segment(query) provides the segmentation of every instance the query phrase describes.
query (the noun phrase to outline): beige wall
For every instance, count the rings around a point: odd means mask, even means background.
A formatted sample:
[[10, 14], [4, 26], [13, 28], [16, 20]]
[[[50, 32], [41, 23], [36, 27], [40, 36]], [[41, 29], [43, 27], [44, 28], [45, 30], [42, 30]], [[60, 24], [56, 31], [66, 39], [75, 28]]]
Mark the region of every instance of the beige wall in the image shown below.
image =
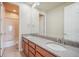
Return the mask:
[[65, 3], [67, 4], [63, 4], [62, 6], [57, 6], [57, 7], [53, 9], [48, 12], [47, 11], [47, 16], [46, 21], [47, 25], [45, 26], [47, 26], [46, 31], [46, 35], [52, 37], [57, 37], [62, 38], [64, 33], [64, 7], [72, 3]]

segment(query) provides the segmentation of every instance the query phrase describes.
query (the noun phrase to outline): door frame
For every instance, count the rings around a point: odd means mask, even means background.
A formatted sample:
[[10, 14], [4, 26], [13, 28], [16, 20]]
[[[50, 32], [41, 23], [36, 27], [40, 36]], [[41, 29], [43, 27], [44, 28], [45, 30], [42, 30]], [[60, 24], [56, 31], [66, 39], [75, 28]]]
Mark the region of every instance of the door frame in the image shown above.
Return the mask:
[[[9, 2], [11, 3], [7, 2], [10, 4], [17, 6], [18, 6], [18, 15], [17, 13], [18, 17], [18, 29], [19, 29], [20, 29], [20, 24], [19, 26], [20, 20], [19, 16], [20, 18], [19, 11], [19, 5], [17, 3], [13, 3]], [[19, 48], [19, 35], [20, 35], [18, 30], [18, 48]], [[4, 3], [8, 3], [6, 2], [3, 2], [3, 6], [5, 9]], [[8, 10], [8, 12], [9, 12], [9, 11]], [[12, 11], [12, 13], [13, 13], [13, 12]], [[15, 13], [16, 15], [16, 12]], [[19, 49], [18, 49], [18, 50], [19, 50]]]
[[3, 3], [1, 1], [1, 37], [2, 35], [1, 40], [1, 56], [3, 56], [4, 51], [4, 47], [3, 43], [4, 45], [3, 41], [4, 37], [3, 38], [4, 32], [4, 28], [3, 30], [4, 23], [4, 19], [5, 11]]
[[[43, 15], [44, 17], [44, 35], [46, 35], [46, 13], [40, 11], [39, 14], [39, 15]], [[40, 30], [40, 29], [39, 28], [39, 30]]]

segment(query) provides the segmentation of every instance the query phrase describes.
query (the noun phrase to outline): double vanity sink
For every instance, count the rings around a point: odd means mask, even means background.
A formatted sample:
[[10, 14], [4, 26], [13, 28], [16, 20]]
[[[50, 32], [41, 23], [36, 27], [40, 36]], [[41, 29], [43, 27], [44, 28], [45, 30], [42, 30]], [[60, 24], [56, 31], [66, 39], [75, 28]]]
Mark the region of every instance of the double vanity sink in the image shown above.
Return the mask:
[[[40, 47], [44, 49], [44, 50], [50, 52], [50, 54], [52, 54], [59, 57], [79, 57], [79, 48], [74, 47], [67, 45], [65, 45], [52, 41], [51, 40], [39, 37], [30, 35], [23, 35], [23, 37], [32, 42], [36, 45], [36, 49], [36, 50], [40, 50], [38, 49], [37, 48]], [[44, 53], [42, 54], [44, 54], [48, 53], [46, 52]], [[43, 52], [41, 49], [40, 52], [42, 51]], [[49, 56], [50, 58], [50, 55]], [[45, 55], [45, 57], [46, 57], [46, 56]], [[48, 56], [47, 55], [47, 57], [48, 57]]]

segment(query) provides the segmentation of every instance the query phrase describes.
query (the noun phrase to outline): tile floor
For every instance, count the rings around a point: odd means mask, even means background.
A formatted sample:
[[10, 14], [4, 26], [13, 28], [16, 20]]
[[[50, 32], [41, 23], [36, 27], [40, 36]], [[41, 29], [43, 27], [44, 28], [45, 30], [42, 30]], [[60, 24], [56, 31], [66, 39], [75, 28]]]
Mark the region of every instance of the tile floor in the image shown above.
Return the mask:
[[23, 56], [18, 50], [17, 46], [11, 46], [13, 47], [5, 48], [3, 55], [3, 57], [23, 57]]

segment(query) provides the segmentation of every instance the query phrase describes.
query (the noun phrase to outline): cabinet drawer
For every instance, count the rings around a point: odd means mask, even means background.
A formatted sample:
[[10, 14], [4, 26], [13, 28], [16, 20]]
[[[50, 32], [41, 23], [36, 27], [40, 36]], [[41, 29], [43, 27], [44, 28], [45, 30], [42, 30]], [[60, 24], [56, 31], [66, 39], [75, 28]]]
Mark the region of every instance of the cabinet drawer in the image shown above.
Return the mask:
[[29, 51], [31, 51], [35, 56], [35, 49], [33, 49], [33, 48], [29, 46]]
[[28, 39], [27, 39], [23, 37], [21, 38], [27, 43], [28, 43]]
[[38, 46], [36, 46], [36, 51], [37, 51], [42, 55], [45, 57], [52, 57], [55, 56], [51, 54], [47, 51]]
[[29, 50], [29, 57], [34, 57], [34, 53], [33, 55]]
[[35, 56], [38, 57], [44, 57], [39, 53], [37, 51]]
[[33, 42], [29, 41], [29, 46], [30, 46], [35, 49], [35, 44]]

